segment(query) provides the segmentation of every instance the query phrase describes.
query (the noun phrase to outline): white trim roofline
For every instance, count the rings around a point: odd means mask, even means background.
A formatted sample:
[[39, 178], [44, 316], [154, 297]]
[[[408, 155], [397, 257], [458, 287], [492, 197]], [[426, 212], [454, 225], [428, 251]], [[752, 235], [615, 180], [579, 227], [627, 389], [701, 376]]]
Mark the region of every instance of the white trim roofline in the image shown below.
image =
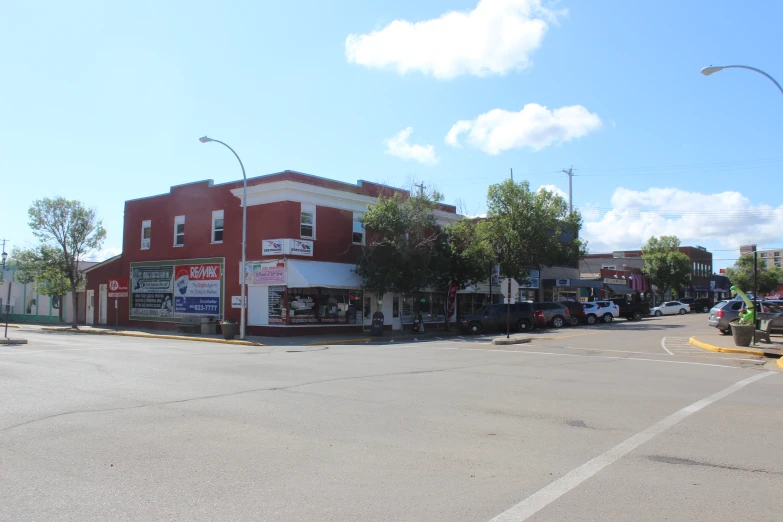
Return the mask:
[[[267, 204], [282, 201], [289, 201], [328, 207], [354, 212], [367, 212], [369, 206], [376, 202], [378, 198], [370, 196], [332, 189], [289, 180], [260, 184], [247, 187], [247, 205], [251, 206]], [[463, 217], [456, 213], [451, 213], [440, 210], [434, 210], [435, 216], [440, 224], [451, 223], [457, 221]], [[239, 199], [241, 205], [243, 188], [239, 187], [231, 190], [232, 194]]]

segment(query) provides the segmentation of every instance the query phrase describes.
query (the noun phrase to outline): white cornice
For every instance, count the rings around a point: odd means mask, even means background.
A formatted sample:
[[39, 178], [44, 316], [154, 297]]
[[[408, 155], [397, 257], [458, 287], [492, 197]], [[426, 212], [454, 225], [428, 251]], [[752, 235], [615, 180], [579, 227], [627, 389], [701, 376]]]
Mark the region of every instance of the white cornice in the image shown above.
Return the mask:
[[[353, 212], [366, 212], [369, 206], [375, 203], [377, 198], [370, 196], [332, 189], [288, 180], [253, 185], [247, 188], [248, 206], [267, 204], [282, 201], [290, 201], [340, 209]], [[444, 224], [458, 221], [462, 216], [452, 213], [436, 210], [435, 215], [439, 223]], [[231, 193], [241, 201], [243, 189], [239, 187], [231, 190]]]

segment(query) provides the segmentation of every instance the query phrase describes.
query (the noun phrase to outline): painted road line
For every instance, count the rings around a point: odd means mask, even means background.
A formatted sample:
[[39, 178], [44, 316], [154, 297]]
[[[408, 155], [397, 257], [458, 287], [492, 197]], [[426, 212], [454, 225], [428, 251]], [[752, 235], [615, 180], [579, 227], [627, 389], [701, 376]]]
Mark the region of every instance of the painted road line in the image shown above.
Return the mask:
[[739, 381], [726, 388], [688, 406], [669, 416], [643, 431], [635, 435], [558, 479], [491, 520], [490, 522], [520, 522], [526, 520], [559, 498], [572, 490], [604, 469], [651, 439], [677, 424], [689, 416], [756, 381], [774, 374], [774, 372], [764, 372]]
[[722, 364], [702, 363], [687, 361], [678, 361], [662, 359], [655, 359], [631, 357], [608, 356], [592, 355], [569, 354], [546, 352], [539, 352], [523, 350], [504, 350], [492, 349], [468, 348], [463, 350], [474, 351], [495, 352], [509, 354], [519, 354], [546, 355], [568, 357], [598, 358], [602, 359], [615, 360], [633, 361], [654, 362], [668, 364], [676, 364], [693, 365], [715, 367], [733, 369], [742, 369], [741, 367]]
[[670, 355], [674, 355], [666, 346], [666, 337], [663, 337], [661, 340], [661, 347]]

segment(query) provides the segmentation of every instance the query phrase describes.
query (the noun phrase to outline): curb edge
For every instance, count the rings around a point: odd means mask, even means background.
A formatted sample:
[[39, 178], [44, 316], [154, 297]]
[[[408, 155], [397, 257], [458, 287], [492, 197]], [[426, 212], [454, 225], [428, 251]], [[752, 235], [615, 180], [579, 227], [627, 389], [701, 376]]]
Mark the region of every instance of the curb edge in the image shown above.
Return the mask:
[[761, 356], [765, 356], [765, 350], [745, 348], [728, 348], [718, 347], [698, 340], [694, 337], [690, 337], [689, 344], [693, 345], [706, 350], [713, 352], [732, 353], [747, 354]]
[[250, 346], [265, 346], [264, 344], [248, 341], [236, 340], [216, 339], [196, 337], [169, 335], [152, 334], [128, 332], [92, 331], [66, 329], [53, 327], [42, 327], [41, 330], [90, 335], [108, 335], [158, 339], [181, 340], [196, 342], [208, 342], [224, 344], [228, 344]]

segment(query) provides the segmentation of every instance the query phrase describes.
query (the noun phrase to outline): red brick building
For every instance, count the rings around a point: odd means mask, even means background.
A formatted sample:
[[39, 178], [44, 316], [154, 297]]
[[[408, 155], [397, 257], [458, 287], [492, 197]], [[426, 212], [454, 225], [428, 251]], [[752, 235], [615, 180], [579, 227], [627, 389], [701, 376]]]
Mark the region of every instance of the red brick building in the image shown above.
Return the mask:
[[[412, 304], [395, 295], [375, 296], [363, 295], [359, 277], [352, 271], [365, 239], [359, 219], [379, 195], [405, 191], [361, 180], [355, 185], [291, 171], [248, 179], [247, 195], [247, 332], [252, 335], [291, 335], [338, 329], [357, 330], [370, 323], [373, 312], [383, 310], [387, 327], [400, 328], [404, 316], [413, 314]], [[176, 329], [184, 316], [208, 316], [239, 321], [242, 218], [242, 180], [216, 185], [210, 179], [172, 187], [168, 193], [125, 202], [122, 254], [92, 267], [88, 273], [87, 299], [92, 311], [87, 318], [87, 324], [105, 323], [148, 328]], [[116, 311], [107, 286], [110, 278], [128, 278], [130, 288], [128, 298], [118, 298]], [[430, 320], [437, 320], [440, 295], [427, 291], [414, 299], [429, 305]], [[437, 218], [445, 224], [459, 219], [454, 206], [438, 205]]]

